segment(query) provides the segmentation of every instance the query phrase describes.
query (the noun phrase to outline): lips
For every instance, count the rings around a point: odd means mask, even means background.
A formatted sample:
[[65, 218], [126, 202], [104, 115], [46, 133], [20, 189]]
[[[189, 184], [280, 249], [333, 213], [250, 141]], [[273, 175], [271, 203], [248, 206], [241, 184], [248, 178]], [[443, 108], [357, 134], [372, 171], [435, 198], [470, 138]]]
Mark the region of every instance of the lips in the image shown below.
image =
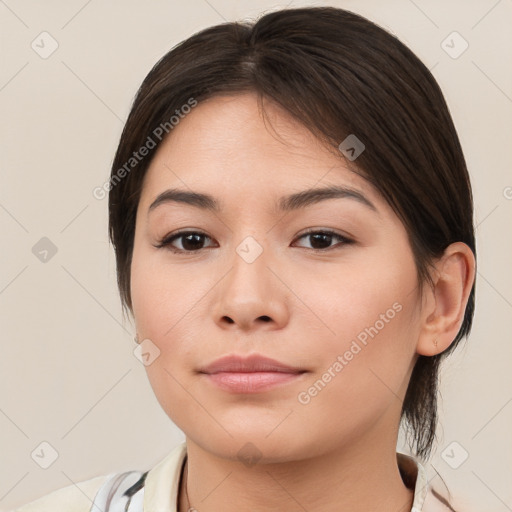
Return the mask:
[[304, 378], [303, 375], [309, 370], [288, 365], [276, 360], [256, 354], [245, 356], [231, 354], [218, 359], [198, 371], [206, 381], [220, 389], [231, 394], [254, 394], [266, 392]]
[[266, 372], [273, 372], [297, 374], [303, 373], [307, 371], [306, 369], [287, 365], [279, 361], [256, 354], [245, 357], [234, 354], [219, 358], [212, 363], [200, 369], [199, 373], [214, 374], [224, 372], [243, 373]]

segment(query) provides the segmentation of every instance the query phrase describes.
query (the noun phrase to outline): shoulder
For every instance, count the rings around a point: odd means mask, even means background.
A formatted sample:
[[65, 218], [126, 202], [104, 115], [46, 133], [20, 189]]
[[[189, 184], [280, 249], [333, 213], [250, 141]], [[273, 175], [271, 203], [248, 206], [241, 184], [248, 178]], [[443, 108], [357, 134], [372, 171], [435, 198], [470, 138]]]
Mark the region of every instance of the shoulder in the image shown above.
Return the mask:
[[422, 463], [414, 457], [409, 455], [397, 452], [397, 459], [401, 475], [404, 482], [407, 487], [414, 490], [414, 497], [413, 506], [410, 512], [455, 512], [454, 508], [452, 507], [448, 498], [449, 492], [442, 492], [433, 488], [428, 480], [427, 473]]
[[112, 475], [104, 475], [70, 485], [54, 491], [29, 503], [26, 504], [10, 512], [54, 512], [57, 510], [66, 510], [66, 512], [89, 512], [96, 493], [105, 482], [110, 479]]
[[447, 499], [433, 489], [429, 488], [424, 503], [422, 512], [455, 512], [455, 508], [454, 510]]
[[187, 452], [185, 441], [172, 450], [168, 455], [149, 471], [132, 470], [128, 471], [120, 471], [100, 476], [61, 488], [9, 512], [53, 512], [62, 510], [68, 512], [89, 512], [94, 504], [99, 504], [97, 510], [107, 511], [106, 503], [113, 505], [115, 510], [124, 510], [126, 502], [143, 500], [145, 508], [156, 510], [172, 510], [177, 498], [180, 475]]

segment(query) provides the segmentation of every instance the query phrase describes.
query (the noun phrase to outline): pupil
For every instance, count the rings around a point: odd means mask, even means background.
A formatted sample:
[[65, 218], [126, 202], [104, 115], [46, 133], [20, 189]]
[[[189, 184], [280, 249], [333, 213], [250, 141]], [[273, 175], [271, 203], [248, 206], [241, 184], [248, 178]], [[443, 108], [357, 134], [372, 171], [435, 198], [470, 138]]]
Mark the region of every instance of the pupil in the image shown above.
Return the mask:
[[[329, 247], [332, 237], [332, 235], [328, 234], [314, 234], [309, 236], [313, 237], [312, 238], [312, 242], [311, 244], [314, 249], [321, 248]], [[327, 236], [327, 244], [322, 247], [315, 247], [315, 242], [314, 244], [315, 239], [316, 241], [321, 240], [323, 238], [325, 242], [325, 239]]]
[[[185, 250], [191, 250], [195, 249], [200, 248], [201, 245], [200, 240], [202, 236], [203, 235], [194, 234], [184, 235], [182, 244]], [[189, 244], [191, 238], [195, 238], [195, 242], [199, 242], [198, 244], [193, 242]]]

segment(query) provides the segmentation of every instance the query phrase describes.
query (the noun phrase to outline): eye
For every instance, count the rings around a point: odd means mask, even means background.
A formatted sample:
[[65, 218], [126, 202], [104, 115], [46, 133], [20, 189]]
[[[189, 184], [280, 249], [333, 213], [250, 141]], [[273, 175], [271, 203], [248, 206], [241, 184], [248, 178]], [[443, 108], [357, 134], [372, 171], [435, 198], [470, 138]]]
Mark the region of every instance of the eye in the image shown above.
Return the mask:
[[[161, 240], [159, 242], [155, 247], [160, 248], [166, 247], [173, 252], [180, 253], [187, 253], [198, 252], [203, 249], [202, 245], [205, 239], [212, 240], [205, 234], [198, 231], [184, 231], [176, 233], [168, 235]], [[181, 244], [181, 248], [177, 248], [172, 244], [176, 241], [182, 239]]]
[[[313, 246], [309, 248], [315, 251], [324, 252], [329, 249], [336, 246], [331, 246], [331, 242], [335, 239], [339, 240], [341, 243], [341, 245], [346, 245], [354, 243], [354, 240], [348, 238], [342, 235], [331, 230], [319, 230], [311, 229], [301, 235], [298, 239], [299, 240], [303, 238], [310, 238], [311, 243]], [[335, 245], [340, 245], [339, 243]]]
[[[212, 239], [203, 232], [189, 230], [170, 234], [161, 239], [155, 247], [160, 248], [166, 247], [171, 251], [177, 253], [189, 253], [198, 252], [206, 248], [203, 246], [205, 239], [210, 240]], [[338, 245], [347, 245], [355, 242], [345, 236], [331, 230], [326, 229], [324, 230], [312, 229], [300, 236], [297, 240], [309, 238], [312, 245], [311, 250], [319, 252], [325, 252]], [[180, 240], [181, 247], [176, 247], [174, 243]], [[333, 240], [338, 240], [338, 244], [331, 245]]]

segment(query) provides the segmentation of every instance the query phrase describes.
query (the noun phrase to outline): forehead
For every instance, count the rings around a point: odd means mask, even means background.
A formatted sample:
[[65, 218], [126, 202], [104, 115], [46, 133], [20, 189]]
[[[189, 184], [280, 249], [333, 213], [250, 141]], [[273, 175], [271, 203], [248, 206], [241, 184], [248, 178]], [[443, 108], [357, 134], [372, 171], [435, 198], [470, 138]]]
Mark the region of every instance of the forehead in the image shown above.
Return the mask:
[[310, 131], [281, 108], [270, 102], [264, 102], [265, 116], [261, 110], [256, 94], [249, 93], [235, 96], [217, 96], [200, 103], [188, 114], [182, 118], [160, 145], [147, 171], [144, 181], [141, 199], [147, 206], [165, 189], [177, 187], [210, 193], [221, 199], [228, 194], [244, 195], [247, 199], [258, 197], [260, 201], [267, 201], [271, 198], [319, 186], [342, 185], [361, 191], [375, 203], [381, 201], [378, 193], [341, 154], [321, 143]]

